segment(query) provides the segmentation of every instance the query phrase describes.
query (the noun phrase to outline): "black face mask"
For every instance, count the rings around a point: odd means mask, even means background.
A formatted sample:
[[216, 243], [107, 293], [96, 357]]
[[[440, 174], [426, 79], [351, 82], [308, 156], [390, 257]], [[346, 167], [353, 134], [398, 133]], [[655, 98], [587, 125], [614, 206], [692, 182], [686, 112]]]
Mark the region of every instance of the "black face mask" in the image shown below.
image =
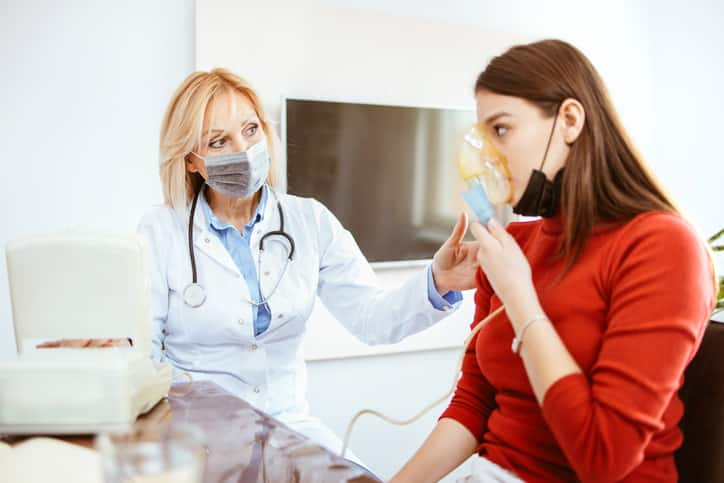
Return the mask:
[[539, 169], [533, 170], [520, 200], [513, 208], [513, 212], [520, 215], [527, 216], [554, 217], [557, 214], [560, 204], [562, 182], [564, 169], [559, 170], [553, 181], [549, 180], [541, 170], [545, 162], [557, 121], [558, 113], [557, 111], [541, 164]]
[[513, 208], [514, 213], [525, 216], [554, 217], [559, 210], [564, 169], [560, 169], [553, 180], [551, 182], [541, 170], [533, 170], [525, 190], [520, 200]]

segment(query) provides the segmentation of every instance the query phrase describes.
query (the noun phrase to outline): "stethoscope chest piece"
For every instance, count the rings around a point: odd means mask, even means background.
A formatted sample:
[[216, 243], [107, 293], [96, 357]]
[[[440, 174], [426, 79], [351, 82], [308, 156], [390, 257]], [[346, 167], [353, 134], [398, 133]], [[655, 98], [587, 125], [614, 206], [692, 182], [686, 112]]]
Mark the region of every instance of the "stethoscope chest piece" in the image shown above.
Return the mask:
[[183, 294], [183, 298], [186, 305], [192, 308], [200, 307], [204, 302], [206, 298], [206, 291], [200, 284], [196, 283], [191, 283], [185, 287]]

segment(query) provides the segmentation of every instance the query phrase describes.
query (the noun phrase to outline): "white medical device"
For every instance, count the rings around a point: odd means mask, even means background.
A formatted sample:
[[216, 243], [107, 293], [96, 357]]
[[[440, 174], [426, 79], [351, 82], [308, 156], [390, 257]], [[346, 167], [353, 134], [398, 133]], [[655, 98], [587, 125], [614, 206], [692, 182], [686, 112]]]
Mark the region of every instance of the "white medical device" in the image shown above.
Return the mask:
[[[7, 267], [18, 357], [12, 360], [0, 362], [0, 434], [76, 434], [127, 430], [139, 415], [149, 410], [168, 393], [172, 378], [172, 370], [168, 364], [157, 364], [150, 359], [151, 325], [151, 294], [144, 242], [136, 235], [124, 236], [73, 231], [10, 242], [6, 247]], [[35, 349], [38, 342], [62, 339], [112, 339], [132, 339], [133, 347]]]

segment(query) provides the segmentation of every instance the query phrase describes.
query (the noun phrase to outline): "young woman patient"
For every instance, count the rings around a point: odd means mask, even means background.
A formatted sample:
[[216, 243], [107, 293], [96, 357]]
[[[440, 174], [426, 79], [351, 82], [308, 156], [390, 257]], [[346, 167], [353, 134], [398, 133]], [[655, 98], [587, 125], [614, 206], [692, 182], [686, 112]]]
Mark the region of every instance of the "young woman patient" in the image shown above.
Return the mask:
[[683, 443], [678, 424], [685, 409], [677, 395], [684, 370], [698, 348], [716, 297], [711, 259], [704, 244], [651, 173], [621, 125], [597, 71], [580, 51], [565, 42], [549, 40], [514, 47], [491, 61], [475, 84], [479, 129], [500, 153], [494, 165], [510, 182], [509, 202], [517, 214], [543, 217], [535, 221], [513, 223], [505, 229], [493, 221], [485, 227], [474, 223], [471, 229], [480, 243], [474, 327], [501, 306], [506, 307], [479, 331], [464, 356], [463, 373], [451, 403], [424, 444], [395, 477], [393, 482], [435, 482], [476, 452], [481, 456], [476, 474], [481, 481], [677, 481], [673, 453]]

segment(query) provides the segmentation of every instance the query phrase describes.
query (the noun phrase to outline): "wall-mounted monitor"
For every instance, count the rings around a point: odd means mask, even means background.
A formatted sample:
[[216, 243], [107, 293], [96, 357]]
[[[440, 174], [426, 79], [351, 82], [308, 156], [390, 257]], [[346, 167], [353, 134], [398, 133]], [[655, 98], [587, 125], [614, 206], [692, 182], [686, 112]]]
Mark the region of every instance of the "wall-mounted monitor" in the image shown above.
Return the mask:
[[282, 130], [287, 159], [287, 191], [291, 194], [316, 198], [327, 206], [354, 236], [363, 252], [371, 262], [391, 262], [430, 259], [436, 250], [449, 235], [463, 206], [461, 192], [466, 188], [455, 168], [455, 160], [464, 134], [475, 120], [474, 110], [411, 107], [295, 99], [286, 98], [283, 102]]

